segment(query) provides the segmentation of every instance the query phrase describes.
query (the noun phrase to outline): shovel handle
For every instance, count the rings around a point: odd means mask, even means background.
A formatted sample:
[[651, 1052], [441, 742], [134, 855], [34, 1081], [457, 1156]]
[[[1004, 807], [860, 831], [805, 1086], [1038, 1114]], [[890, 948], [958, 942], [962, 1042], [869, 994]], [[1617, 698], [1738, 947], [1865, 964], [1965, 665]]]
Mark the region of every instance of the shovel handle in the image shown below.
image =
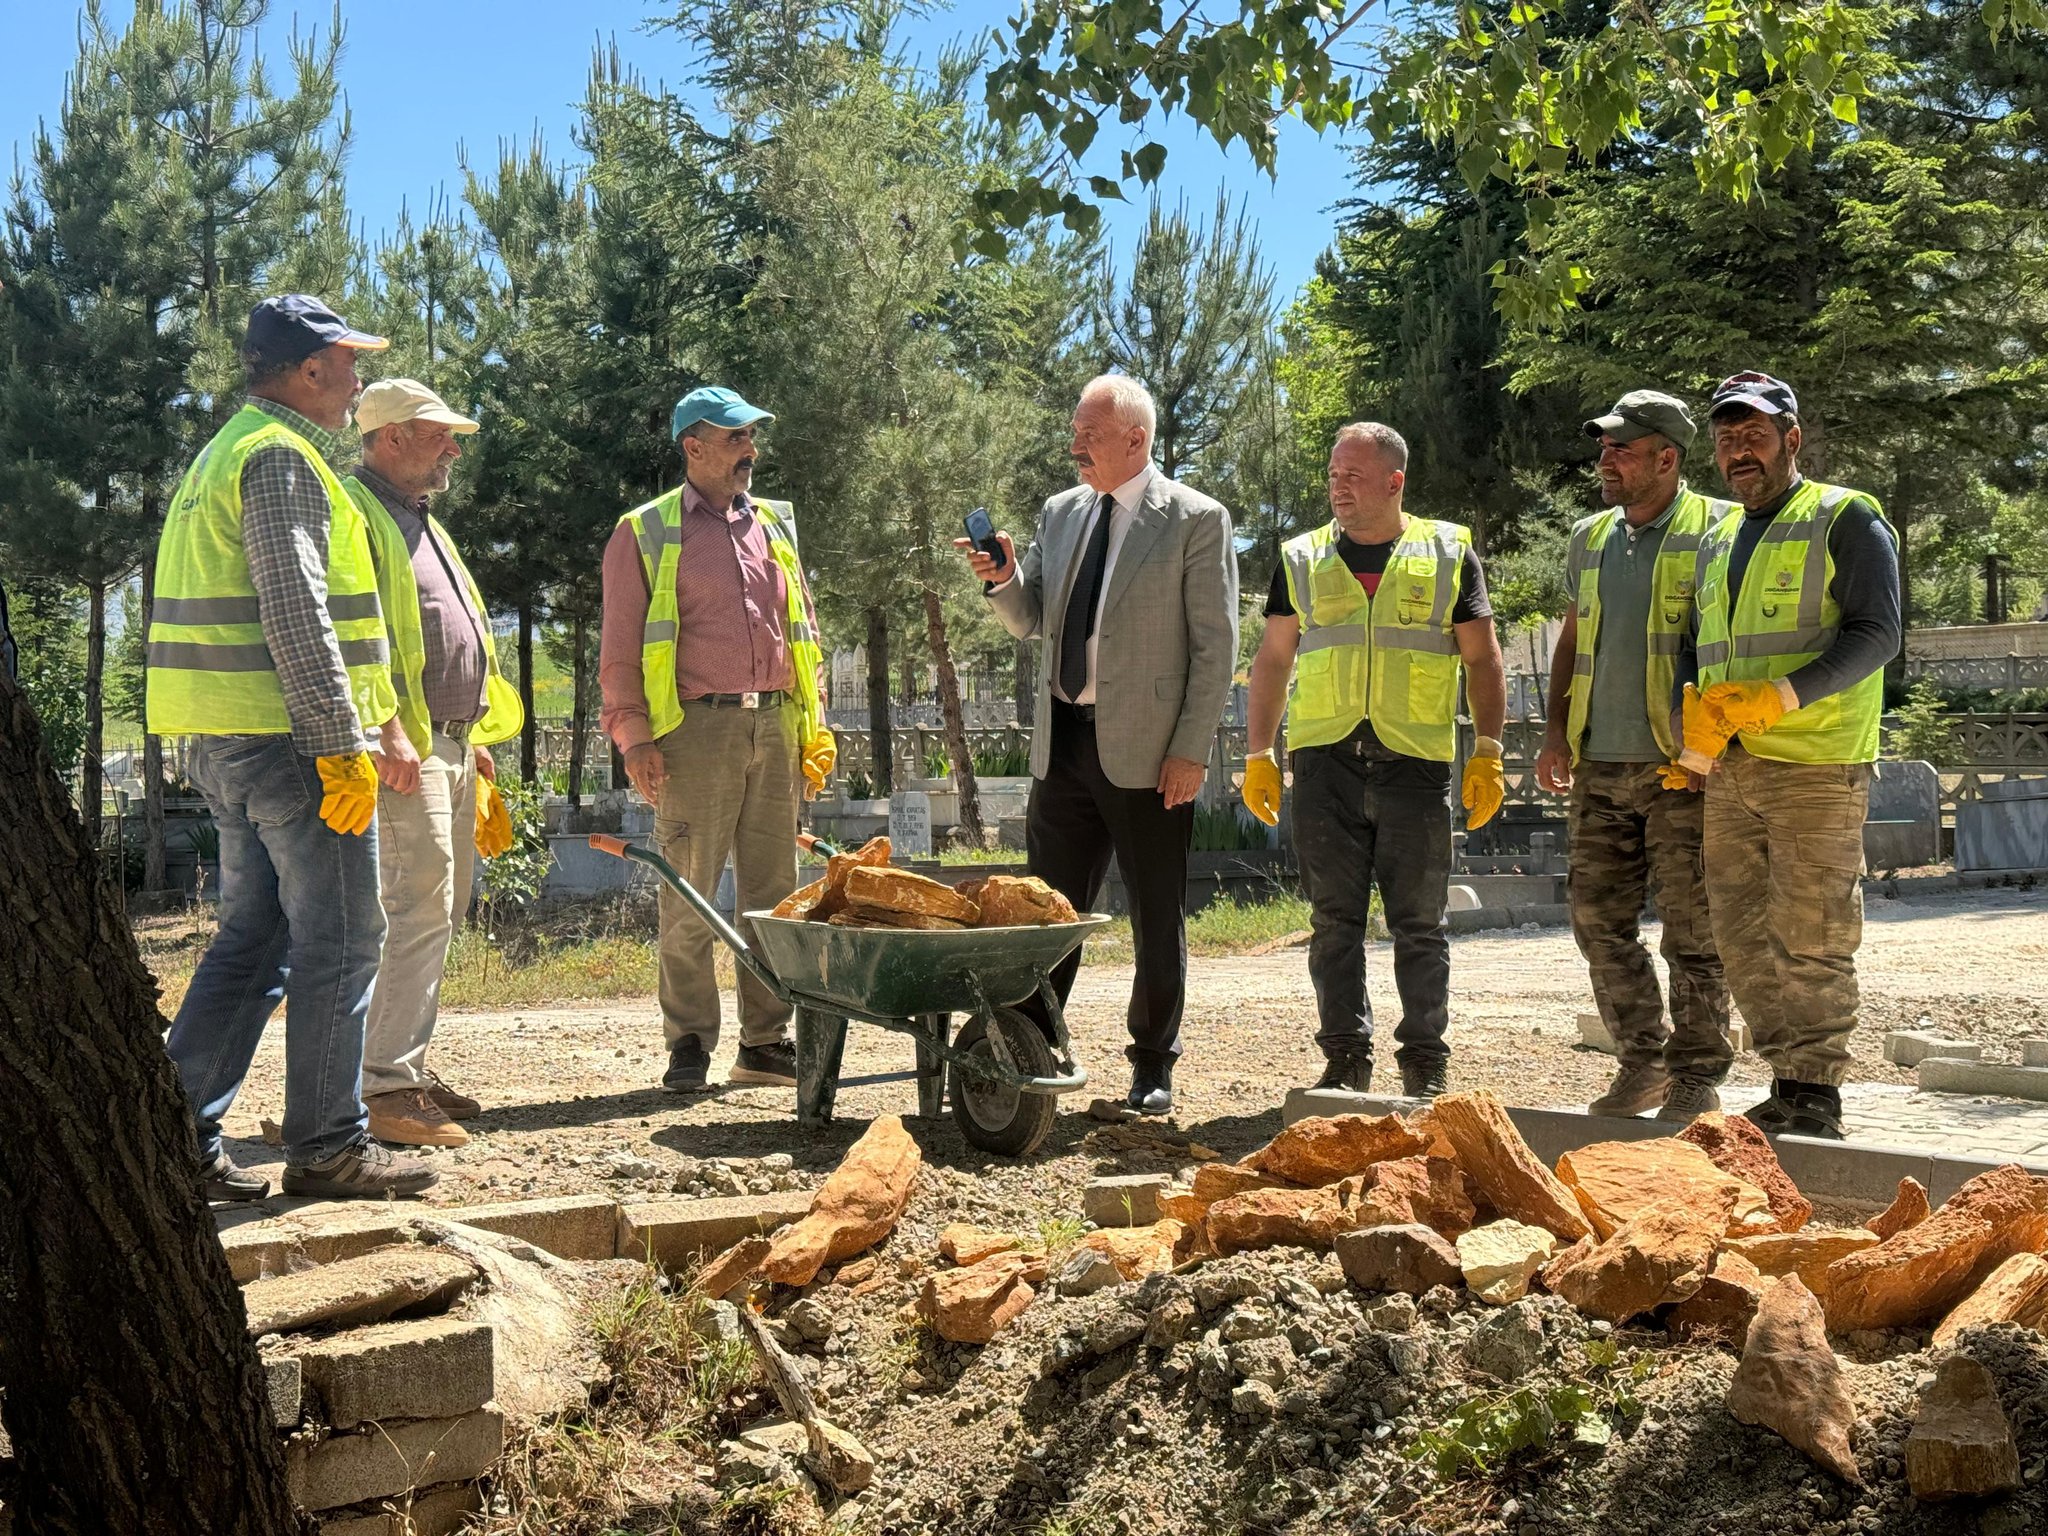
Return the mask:
[[624, 838], [607, 834], [591, 834], [588, 838], [588, 846], [594, 850], [618, 857], [626, 857], [628, 844]]

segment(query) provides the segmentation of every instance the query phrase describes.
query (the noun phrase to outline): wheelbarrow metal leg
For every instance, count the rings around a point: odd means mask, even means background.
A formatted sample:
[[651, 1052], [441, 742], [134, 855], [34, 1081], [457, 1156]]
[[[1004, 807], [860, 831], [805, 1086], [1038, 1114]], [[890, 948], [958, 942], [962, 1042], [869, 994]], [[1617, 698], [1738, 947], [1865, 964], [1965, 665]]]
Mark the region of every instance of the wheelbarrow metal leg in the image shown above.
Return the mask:
[[918, 1016], [916, 1042], [918, 1113], [923, 1118], [937, 1118], [943, 1111], [946, 1066], [942, 1052], [948, 1042], [951, 1015], [942, 1013]]
[[795, 1047], [797, 1062], [797, 1112], [800, 1125], [819, 1127], [832, 1119], [848, 1023], [844, 1017], [801, 1006], [794, 1014]]

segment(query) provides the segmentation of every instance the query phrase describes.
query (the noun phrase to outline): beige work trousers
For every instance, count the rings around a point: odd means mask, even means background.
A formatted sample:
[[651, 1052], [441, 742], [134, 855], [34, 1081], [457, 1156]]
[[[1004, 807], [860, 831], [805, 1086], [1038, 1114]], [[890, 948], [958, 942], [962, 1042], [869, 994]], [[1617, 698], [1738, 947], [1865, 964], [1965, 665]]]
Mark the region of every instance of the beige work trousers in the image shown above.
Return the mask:
[[1753, 1034], [1755, 1048], [1780, 1078], [1834, 1086], [1844, 1082], [1850, 1065], [1849, 1039], [1857, 1022], [1860, 998], [1854, 959], [1862, 933], [1862, 833], [1867, 811], [1871, 764], [1801, 764], [1754, 757], [1737, 742], [1732, 743], [1707, 783], [1703, 846], [1711, 924], [1731, 992]]
[[[764, 711], [686, 702], [684, 723], [657, 741], [668, 770], [655, 815], [655, 841], [663, 855], [705, 899], [712, 899], [729, 856], [735, 868], [738, 912], [770, 908], [795, 889], [800, 788], [798, 709], [792, 702]], [[716, 1049], [721, 1022], [714, 935], [685, 901], [664, 885], [658, 890], [659, 996], [666, 1040], [670, 1047], [693, 1034], [708, 1052]], [[741, 1044], [763, 1045], [784, 1037], [792, 1010], [742, 971], [737, 985]]]
[[372, 992], [366, 1026], [362, 1089], [365, 1097], [424, 1085], [425, 1057], [434, 1030], [447, 953], [457, 924], [467, 913], [475, 869], [475, 774], [473, 749], [436, 730], [431, 752], [422, 759], [418, 792], [404, 795], [380, 786], [377, 823], [381, 895], [388, 926], [381, 964]]

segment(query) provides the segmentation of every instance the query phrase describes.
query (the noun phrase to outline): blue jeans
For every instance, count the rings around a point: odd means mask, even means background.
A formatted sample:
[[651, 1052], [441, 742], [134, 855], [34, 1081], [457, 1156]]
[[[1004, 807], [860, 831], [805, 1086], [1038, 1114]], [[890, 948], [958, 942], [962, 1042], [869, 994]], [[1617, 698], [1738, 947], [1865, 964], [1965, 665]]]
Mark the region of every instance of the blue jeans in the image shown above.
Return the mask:
[[283, 1131], [287, 1163], [300, 1167], [332, 1158], [365, 1134], [367, 1113], [359, 1095], [365, 1022], [385, 932], [375, 825], [359, 836], [337, 835], [318, 818], [323, 793], [314, 759], [296, 752], [288, 735], [200, 737], [190, 772], [213, 812], [219, 834], [221, 886], [218, 932], [199, 965], [169, 1035], [168, 1048], [194, 1112], [201, 1162], [210, 1161], [221, 1149], [220, 1123], [242, 1085], [267, 1022], [282, 997], [286, 1002], [286, 1069]]

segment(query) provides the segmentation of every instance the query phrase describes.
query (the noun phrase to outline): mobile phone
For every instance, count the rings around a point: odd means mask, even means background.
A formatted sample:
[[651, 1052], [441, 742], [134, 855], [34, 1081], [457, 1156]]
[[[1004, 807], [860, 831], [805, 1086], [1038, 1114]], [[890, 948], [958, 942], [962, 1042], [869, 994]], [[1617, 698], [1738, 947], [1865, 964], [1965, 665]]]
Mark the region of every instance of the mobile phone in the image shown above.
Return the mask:
[[1006, 562], [1006, 555], [996, 536], [996, 531], [985, 508], [976, 508], [965, 517], [964, 525], [967, 536], [974, 546], [1000, 565]]

